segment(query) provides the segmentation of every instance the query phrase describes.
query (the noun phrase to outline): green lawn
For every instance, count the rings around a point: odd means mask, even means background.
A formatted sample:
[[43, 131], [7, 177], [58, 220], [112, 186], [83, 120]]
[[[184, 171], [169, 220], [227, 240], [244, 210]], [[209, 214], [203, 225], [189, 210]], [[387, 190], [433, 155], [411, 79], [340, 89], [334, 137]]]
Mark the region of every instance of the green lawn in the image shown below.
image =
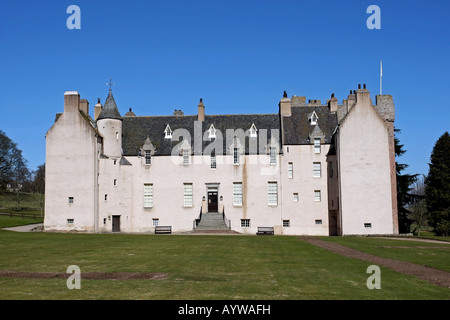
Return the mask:
[[[0, 270], [65, 272], [69, 265], [78, 265], [82, 272], [164, 272], [169, 274], [168, 280], [131, 280], [125, 281], [103, 280], [81, 280], [82, 290], [68, 290], [64, 279], [20, 279], [0, 278], [0, 299], [209, 299], [213, 300], [222, 299], [393, 299], [450, 299], [450, 290], [381, 267], [381, 290], [370, 290], [366, 288], [368, 262], [343, 257], [301, 241], [296, 237], [216, 236], [186, 236], [178, 235], [166, 236], [110, 234], [106, 235], [42, 233], [19, 233], [0, 231]], [[326, 240], [352, 246], [362, 251], [377, 252], [382, 256], [389, 251], [379, 249], [380, 245], [397, 245], [398, 241], [368, 238], [328, 238]], [[435, 251], [439, 257], [432, 257], [436, 268], [449, 260], [449, 250]], [[409, 259], [405, 253], [390, 252], [402, 259]], [[418, 249], [408, 249], [407, 253], [414, 257]]]
[[0, 214], [0, 229], [2, 228], [6, 228], [19, 226], [33, 224], [42, 223], [44, 219], [36, 218], [38, 219], [28, 218], [23, 218], [14, 216], [12, 217], [5, 215]]

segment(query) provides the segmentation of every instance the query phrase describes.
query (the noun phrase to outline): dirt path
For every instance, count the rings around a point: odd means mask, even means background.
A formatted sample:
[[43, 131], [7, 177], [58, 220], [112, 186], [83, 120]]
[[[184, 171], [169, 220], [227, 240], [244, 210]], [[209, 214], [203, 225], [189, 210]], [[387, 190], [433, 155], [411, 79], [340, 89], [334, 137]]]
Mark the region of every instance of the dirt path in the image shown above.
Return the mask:
[[387, 267], [394, 270], [394, 271], [414, 276], [422, 280], [428, 281], [443, 287], [450, 288], [450, 273], [440, 270], [412, 263], [392, 259], [379, 257], [371, 254], [365, 253], [340, 245], [311, 237], [300, 237], [301, 240], [325, 249], [332, 252], [351, 258], [367, 261], [376, 265]]

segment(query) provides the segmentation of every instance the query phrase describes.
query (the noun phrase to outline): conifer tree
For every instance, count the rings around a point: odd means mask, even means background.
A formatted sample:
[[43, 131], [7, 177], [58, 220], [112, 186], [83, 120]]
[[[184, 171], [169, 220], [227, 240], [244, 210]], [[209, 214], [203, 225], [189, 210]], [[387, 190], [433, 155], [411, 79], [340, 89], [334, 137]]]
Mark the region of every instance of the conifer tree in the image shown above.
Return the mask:
[[[397, 205], [398, 213], [399, 233], [409, 233], [412, 222], [408, 217], [409, 212], [404, 206], [409, 202], [408, 194], [411, 188], [411, 186], [417, 179], [417, 174], [412, 175], [410, 174], [402, 174], [403, 171], [407, 169], [409, 165], [396, 162], [397, 193]], [[395, 154], [397, 159], [403, 155], [406, 151], [396, 135], [395, 138]], [[399, 129], [395, 129], [395, 133], [398, 134], [402, 131]]]
[[437, 141], [433, 149], [429, 165], [429, 172], [425, 182], [426, 186], [425, 193], [428, 211], [428, 219], [436, 234], [448, 236], [450, 233], [450, 136], [448, 132], [445, 132]]

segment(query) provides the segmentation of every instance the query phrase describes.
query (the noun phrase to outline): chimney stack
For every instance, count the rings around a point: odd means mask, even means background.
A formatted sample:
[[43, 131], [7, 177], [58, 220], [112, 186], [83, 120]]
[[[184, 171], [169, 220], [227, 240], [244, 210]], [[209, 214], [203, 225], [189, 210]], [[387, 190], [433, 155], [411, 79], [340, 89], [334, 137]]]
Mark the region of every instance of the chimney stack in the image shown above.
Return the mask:
[[285, 90], [283, 96], [279, 104], [280, 115], [283, 116], [291, 116], [291, 109], [292, 105], [291, 104], [291, 100], [288, 98], [287, 93]]
[[205, 107], [203, 103], [203, 99], [201, 98], [199, 103], [198, 106], [198, 121], [204, 121], [205, 119]]
[[98, 98], [98, 102], [94, 107], [94, 120], [96, 121], [101, 112], [102, 108], [102, 105], [100, 101], [100, 98]]
[[72, 113], [73, 112], [78, 112], [79, 108], [80, 100], [80, 96], [78, 92], [76, 91], [66, 91], [64, 95], [64, 112]]
[[84, 99], [81, 99], [80, 102], [79, 107], [80, 111], [83, 111], [86, 116], [89, 116], [89, 104], [88, 100]]
[[328, 105], [331, 113], [332, 112], [337, 112], [338, 106], [338, 99], [336, 98], [334, 92], [331, 96], [331, 98], [328, 103]]

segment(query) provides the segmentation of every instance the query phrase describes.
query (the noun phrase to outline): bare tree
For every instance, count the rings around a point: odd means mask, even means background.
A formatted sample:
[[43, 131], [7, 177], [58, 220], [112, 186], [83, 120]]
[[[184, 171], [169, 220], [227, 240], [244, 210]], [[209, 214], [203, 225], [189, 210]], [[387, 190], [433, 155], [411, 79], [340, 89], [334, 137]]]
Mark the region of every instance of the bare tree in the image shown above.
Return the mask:
[[412, 186], [411, 195], [411, 200], [412, 204], [410, 208], [410, 218], [416, 226], [415, 231], [417, 231], [418, 236], [420, 236], [421, 227], [424, 225], [427, 212], [427, 206], [425, 196], [425, 176], [422, 174]]

